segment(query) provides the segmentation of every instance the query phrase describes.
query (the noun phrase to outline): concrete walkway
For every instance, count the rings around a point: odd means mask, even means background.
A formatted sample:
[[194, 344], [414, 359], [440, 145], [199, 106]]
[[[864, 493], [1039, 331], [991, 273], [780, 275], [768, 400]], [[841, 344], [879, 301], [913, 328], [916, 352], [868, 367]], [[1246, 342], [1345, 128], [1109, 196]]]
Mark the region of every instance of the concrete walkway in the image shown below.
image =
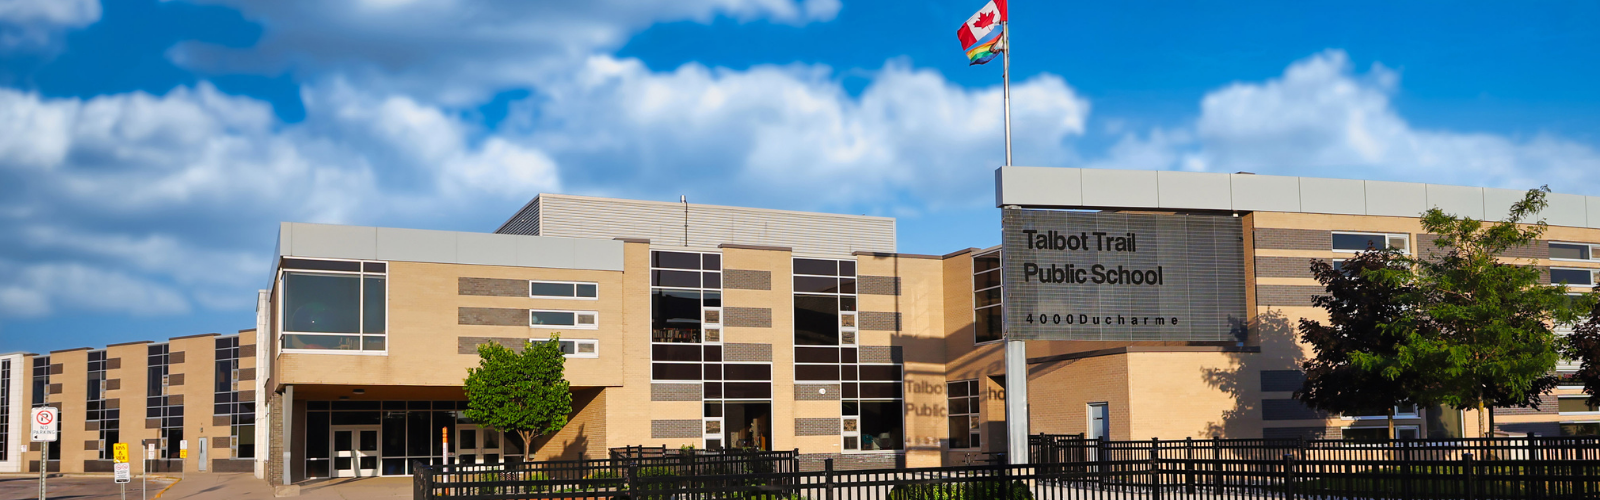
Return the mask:
[[[161, 496], [161, 500], [219, 499], [236, 500], [273, 500], [273, 487], [265, 481], [246, 473], [234, 474], [213, 473], [191, 475], [171, 488]], [[297, 498], [311, 500], [350, 500], [408, 498], [412, 496], [412, 480], [408, 477], [389, 478], [350, 478], [307, 481], [300, 484], [300, 494]]]

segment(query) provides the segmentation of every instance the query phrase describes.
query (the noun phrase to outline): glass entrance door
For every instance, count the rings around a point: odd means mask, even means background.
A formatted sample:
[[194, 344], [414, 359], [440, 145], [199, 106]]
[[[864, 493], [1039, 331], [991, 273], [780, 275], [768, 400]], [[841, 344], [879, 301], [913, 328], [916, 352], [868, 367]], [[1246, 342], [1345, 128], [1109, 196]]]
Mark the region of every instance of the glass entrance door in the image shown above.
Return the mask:
[[333, 467], [334, 477], [374, 477], [378, 475], [379, 434], [380, 426], [332, 426]]
[[500, 463], [503, 455], [501, 434], [495, 430], [474, 425], [458, 427], [458, 464], [495, 464]]

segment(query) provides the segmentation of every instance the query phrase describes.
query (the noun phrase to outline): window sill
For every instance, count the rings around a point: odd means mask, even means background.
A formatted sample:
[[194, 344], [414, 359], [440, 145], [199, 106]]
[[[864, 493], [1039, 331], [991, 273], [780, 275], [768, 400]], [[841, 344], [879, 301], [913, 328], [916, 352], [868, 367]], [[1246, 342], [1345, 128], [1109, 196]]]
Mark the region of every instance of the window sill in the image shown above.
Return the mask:
[[372, 356], [386, 356], [388, 351], [368, 351], [346, 350], [322, 349], [280, 349], [279, 352], [283, 354], [318, 354], [341, 355]]

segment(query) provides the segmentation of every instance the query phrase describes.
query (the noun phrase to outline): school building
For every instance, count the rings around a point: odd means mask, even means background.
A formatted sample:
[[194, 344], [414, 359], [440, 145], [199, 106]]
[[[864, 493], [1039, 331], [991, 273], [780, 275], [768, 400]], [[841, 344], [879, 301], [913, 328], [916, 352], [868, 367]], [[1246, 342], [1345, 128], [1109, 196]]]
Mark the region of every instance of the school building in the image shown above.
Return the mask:
[[[161, 449], [160, 471], [251, 471], [277, 485], [311, 478], [408, 474], [412, 461], [477, 463], [607, 457], [609, 448], [636, 445], [798, 450], [808, 467], [832, 457], [841, 468], [955, 465], [1006, 447], [1002, 337], [1008, 304], [1025, 286], [1002, 260], [1002, 247], [968, 248], [958, 241], [942, 256], [899, 253], [893, 218], [540, 194], [492, 233], [281, 223], [272, 283], [259, 293], [255, 328], [228, 335], [209, 334], [59, 351], [0, 355], [0, 472], [36, 471], [42, 454], [51, 471], [110, 471], [110, 442], [151, 443]], [[1386, 434], [1384, 417], [1327, 415], [1293, 401], [1309, 351], [1296, 340], [1298, 319], [1326, 317], [1310, 300], [1323, 291], [1308, 271], [1311, 260], [1334, 262], [1376, 244], [1424, 254], [1434, 247], [1417, 216], [1429, 207], [1495, 221], [1522, 191], [1374, 181], [1206, 173], [1006, 167], [996, 170], [996, 204], [1003, 212], [1063, 209], [1159, 226], [1179, 219], [1237, 236], [1213, 241], [1231, 260], [1214, 263], [1217, 291], [1162, 297], [1240, 311], [1233, 326], [1199, 326], [1203, 340], [1107, 335], [1094, 339], [1030, 341], [1026, 347], [1030, 433], [1078, 433], [1117, 440], [1286, 437], [1359, 438]], [[527, 443], [465, 419], [462, 383], [480, 345], [549, 341], [558, 335], [574, 397], [570, 423], [556, 434]], [[1600, 265], [1600, 197], [1551, 194], [1545, 238], [1504, 258], [1545, 268], [1547, 278], [1589, 291]], [[1584, 404], [1576, 387], [1562, 386], [1538, 409], [1499, 409], [1498, 430], [1514, 434], [1595, 434], [1600, 412]], [[1473, 436], [1473, 412], [1405, 406], [1397, 410], [1397, 436]], [[47, 404], [61, 408], [61, 440], [43, 449], [28, 442], [28, 408]], [[1166, 285], [1180, 272], [1171, 263], [1121, 276]], [[1139, 248], [1161, 248], [1160, 232], [1136, 235]], [[1088, 305], [1069, 303], [1067, 323]]]

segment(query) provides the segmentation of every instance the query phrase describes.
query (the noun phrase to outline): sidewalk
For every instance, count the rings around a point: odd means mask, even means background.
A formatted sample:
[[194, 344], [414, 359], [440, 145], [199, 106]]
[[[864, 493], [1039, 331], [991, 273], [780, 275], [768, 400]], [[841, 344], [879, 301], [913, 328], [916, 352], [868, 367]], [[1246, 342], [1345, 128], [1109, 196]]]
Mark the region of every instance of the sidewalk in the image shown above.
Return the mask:
[[[208, 474], [192, 474], [162, 495], [161, 500], [217, 499], [238, 500], [269, 500], [274, 498], [272, 486], [248, 473], [231, 474], [227, 473], [212, 473]], [[318, 480], [301, 483], [300, 497], [286, 497], [312, 500], [347, 500], [408, 498], [413, 495], [411, 489], [412, 481], [409, 477], [389, 478], [353, 478]]]

